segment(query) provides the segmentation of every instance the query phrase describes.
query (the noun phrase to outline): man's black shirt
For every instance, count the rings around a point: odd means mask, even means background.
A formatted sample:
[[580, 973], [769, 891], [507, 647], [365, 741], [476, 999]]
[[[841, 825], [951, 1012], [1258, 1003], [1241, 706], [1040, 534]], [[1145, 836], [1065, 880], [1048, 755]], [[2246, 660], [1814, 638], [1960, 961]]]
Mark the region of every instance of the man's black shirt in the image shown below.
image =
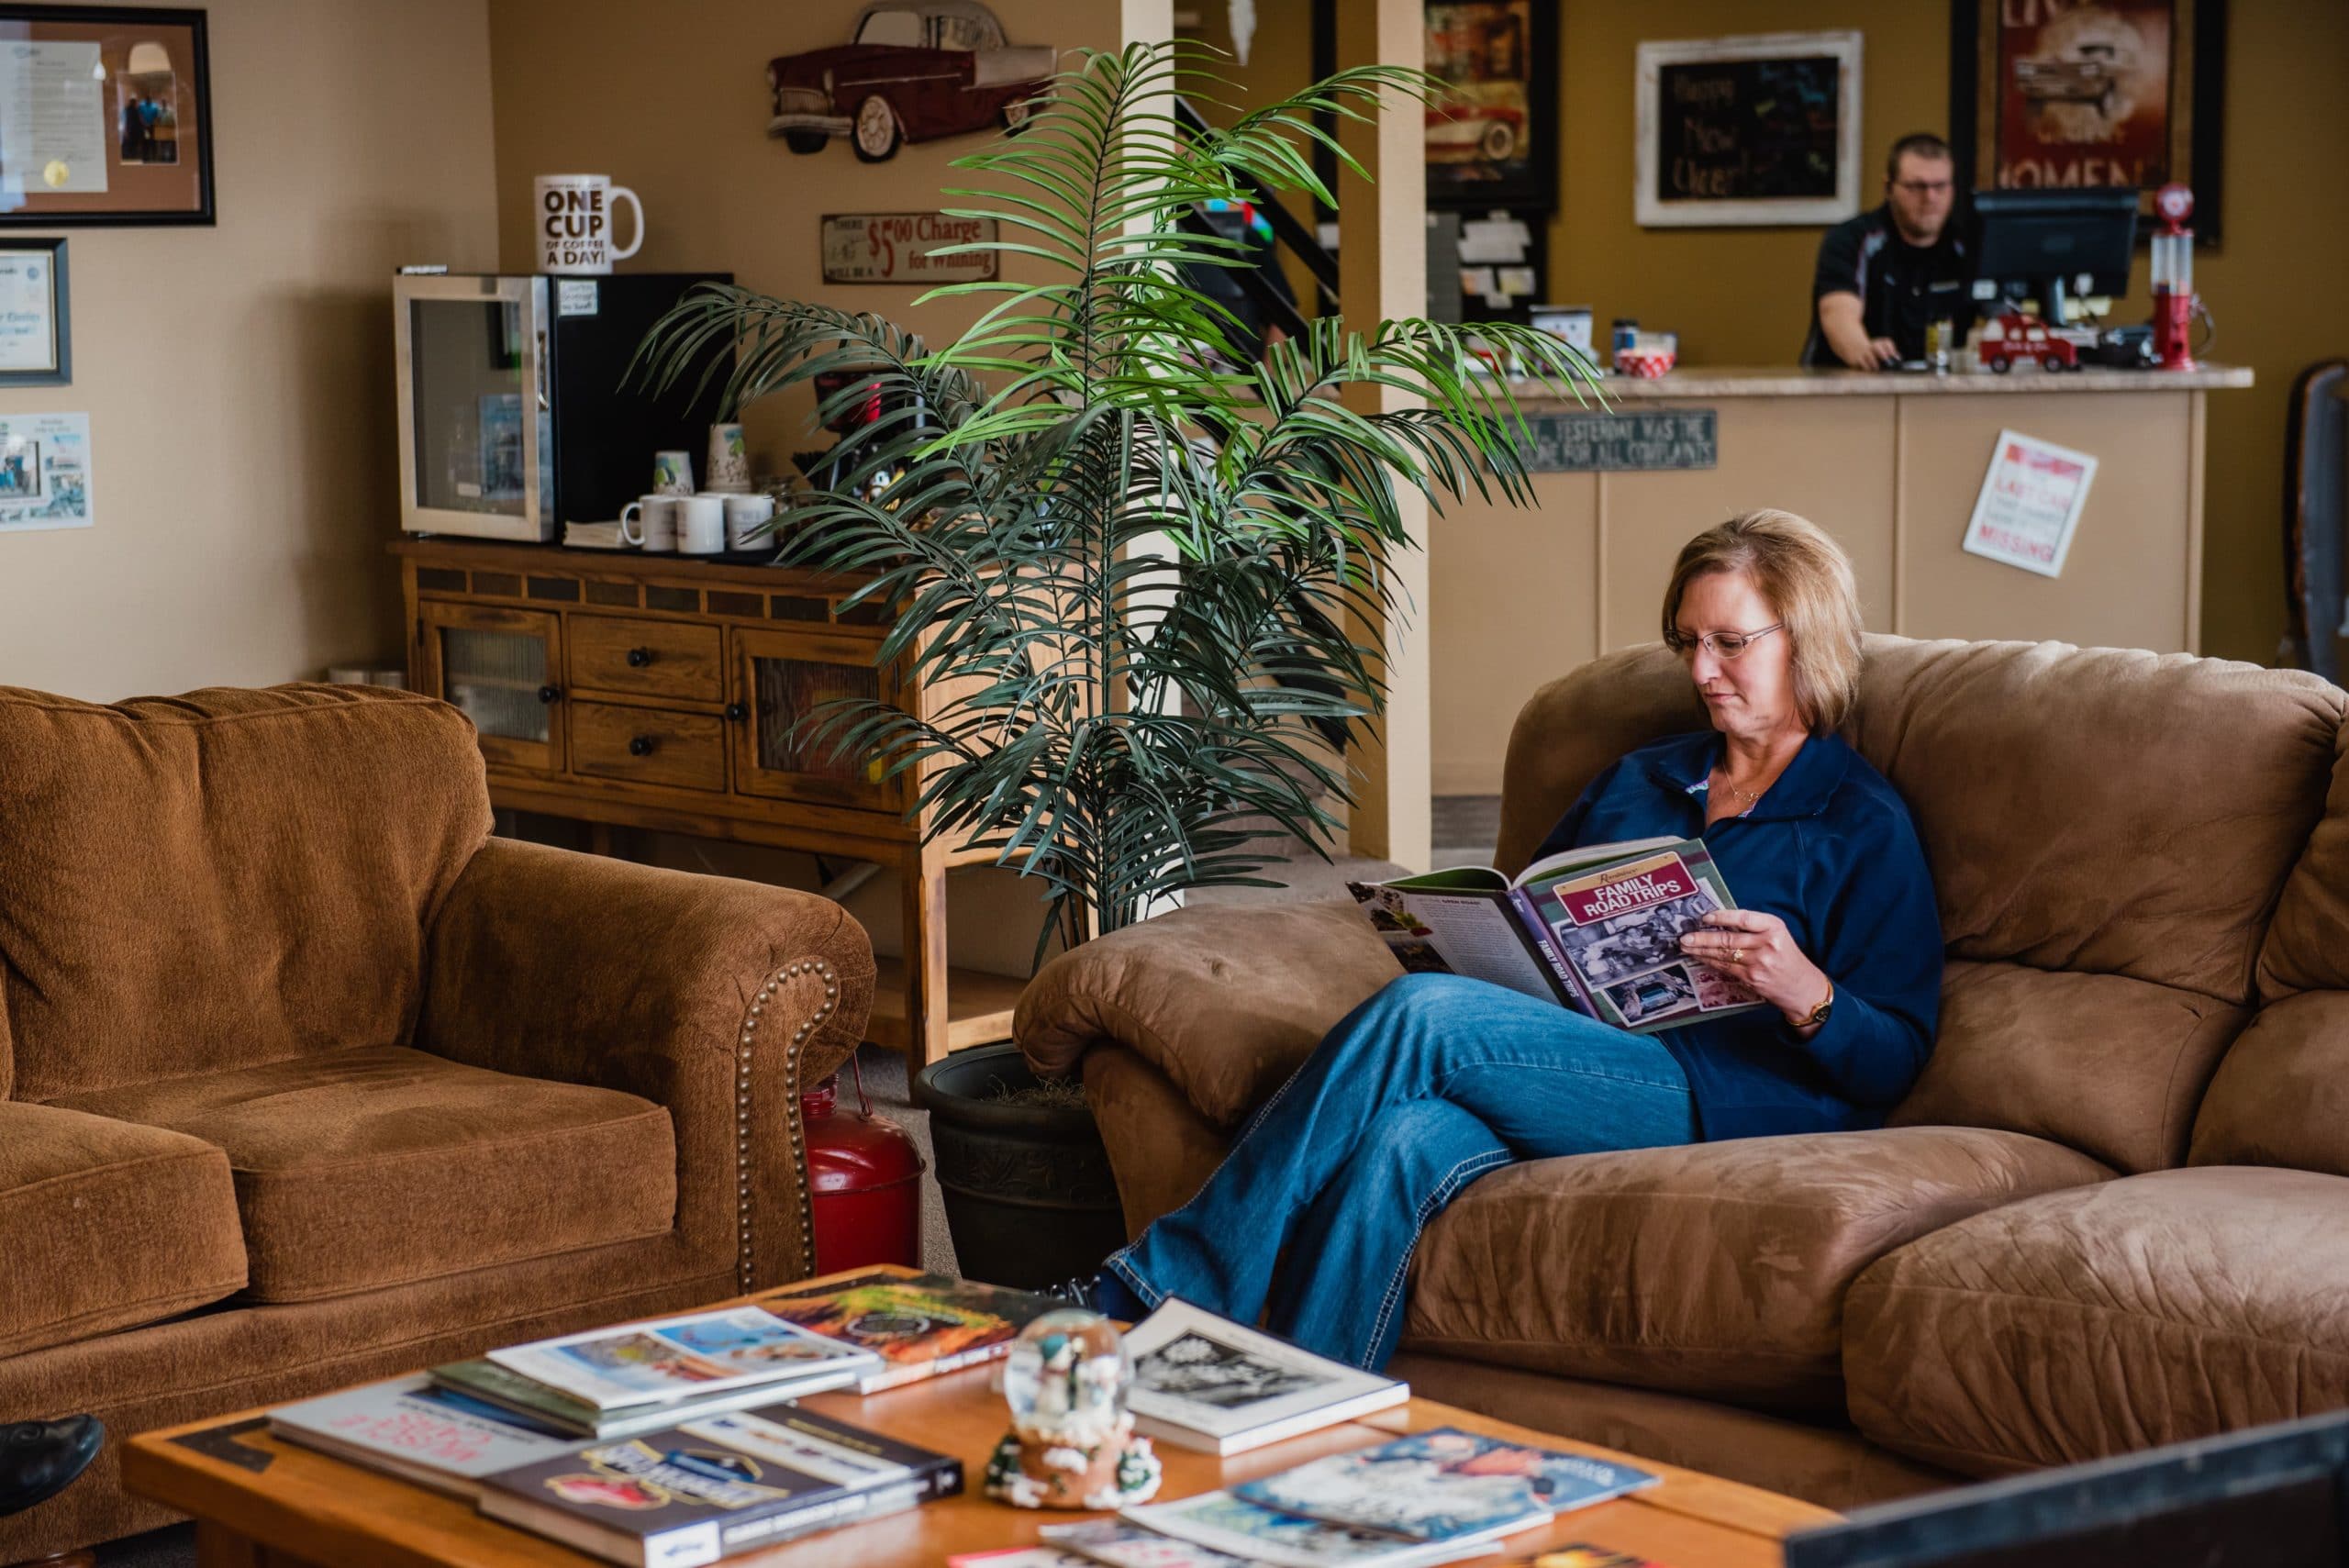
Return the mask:
[[1868, 338], [1891, 338], [1904, 360], [1923, 359], [1927, 324], [1936, 318], [1969, 325], [1973, 318], [1974, 245], [1954, 213], [1932, 246], [1914, 247], [1901, 238], [1887, 206], [1882, 206], [1829, 228], [1821, 241], [1812, 291], [1810, 328], [1801, 361], [1806, 366], [1841, 364], [1818, 321], [1818, 300], [1829, 293], [1857, 294], [1863, 304], [1863, 324]]

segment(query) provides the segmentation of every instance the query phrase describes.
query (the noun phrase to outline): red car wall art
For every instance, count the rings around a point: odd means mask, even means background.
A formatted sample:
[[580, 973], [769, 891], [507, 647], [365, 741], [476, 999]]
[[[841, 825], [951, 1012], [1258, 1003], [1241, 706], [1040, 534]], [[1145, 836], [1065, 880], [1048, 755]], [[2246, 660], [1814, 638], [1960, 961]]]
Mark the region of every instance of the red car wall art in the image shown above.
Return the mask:
[[919, 142], [1000, 127], [1016, 131], [1028, 117], [1028, 102], [1046, 89], [1057, 52], [1048, 46], [1009, 47], [995, 14], [977, 0], [875, 0], [862, 10], [852, 43], [774, 59], [767, 69], [774, 104], [768, 135], [783, 139], [795, 153], [819, 153], [833, 137], [846, 137], [859, 159], [872, 163], [890, 159], [901, 142]]

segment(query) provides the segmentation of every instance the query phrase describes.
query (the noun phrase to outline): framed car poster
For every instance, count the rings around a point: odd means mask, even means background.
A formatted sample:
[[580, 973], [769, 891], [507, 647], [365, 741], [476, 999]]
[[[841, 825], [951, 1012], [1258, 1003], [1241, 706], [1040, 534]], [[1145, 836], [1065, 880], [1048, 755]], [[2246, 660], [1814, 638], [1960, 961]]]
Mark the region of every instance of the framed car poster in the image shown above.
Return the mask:
[[0, 4], [0, 226], [209, 225], [215, 222], [210, 95], [206, 11]]
[[2134, 187], [2140, 194], [2141, 237], [2154, 228], [2153, 195], [2173, 180], [2194, 188], [2197, 244], [2216, 245], [2222, 230], [2225, 0], [2104, 0], [2094, 6], [1998, 5], [1993, 0], [1953, 0], [1952, 14], [1951, 137], [1962, 188]]
[[1427, 204], [1437, 209], [1550, 211], [1557, 206], [1559, 56], [1557, 0], [1431, 0], [1426, 8], [1425, 64], [1450, 90], [1424, 109]]

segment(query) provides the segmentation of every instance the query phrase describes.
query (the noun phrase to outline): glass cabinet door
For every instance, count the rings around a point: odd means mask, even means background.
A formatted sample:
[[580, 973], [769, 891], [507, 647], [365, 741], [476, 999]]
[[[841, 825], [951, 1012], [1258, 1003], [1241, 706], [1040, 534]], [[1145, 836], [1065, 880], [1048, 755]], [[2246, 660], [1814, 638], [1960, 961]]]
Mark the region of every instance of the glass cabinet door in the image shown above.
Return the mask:
[[507, 539], [537, 539], [551, 487], [552, 446], [545, 428], [544, 278], [427, 276], [396, 279], [395, 324], [403, 525], [411, 531], [445, 531]]
[[559, 621], [555, 615], [478, 606], [427, 602], [419, 606], [425, 689], [462, 709], [476, 725], [484, 758], [491, 762], [546, 773], [562, 766], [563, 743]]
[[905, 780], [883, 778], [879, 762], [838, 749], [829, 733], [819, 736], [802, 722], [828, 704], [846, 699], [896, 699], [874, 661], [879, 640], [822, 631], [777, 631], [732, 628], [733, 702], [729, 715], [736, 719], [734, 787], [740, 793], [870, 809], [900, 810], [905, 798]]

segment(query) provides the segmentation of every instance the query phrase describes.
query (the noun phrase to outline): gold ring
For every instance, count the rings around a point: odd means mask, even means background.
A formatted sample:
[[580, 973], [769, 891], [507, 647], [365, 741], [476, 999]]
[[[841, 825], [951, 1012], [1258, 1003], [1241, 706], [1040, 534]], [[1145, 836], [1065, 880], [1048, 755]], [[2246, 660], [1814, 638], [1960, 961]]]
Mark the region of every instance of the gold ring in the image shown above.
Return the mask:
[[1742, 948], [1732, 947], [1729, 954], [1729, 961], [1733, 964], [1742, 963]]

